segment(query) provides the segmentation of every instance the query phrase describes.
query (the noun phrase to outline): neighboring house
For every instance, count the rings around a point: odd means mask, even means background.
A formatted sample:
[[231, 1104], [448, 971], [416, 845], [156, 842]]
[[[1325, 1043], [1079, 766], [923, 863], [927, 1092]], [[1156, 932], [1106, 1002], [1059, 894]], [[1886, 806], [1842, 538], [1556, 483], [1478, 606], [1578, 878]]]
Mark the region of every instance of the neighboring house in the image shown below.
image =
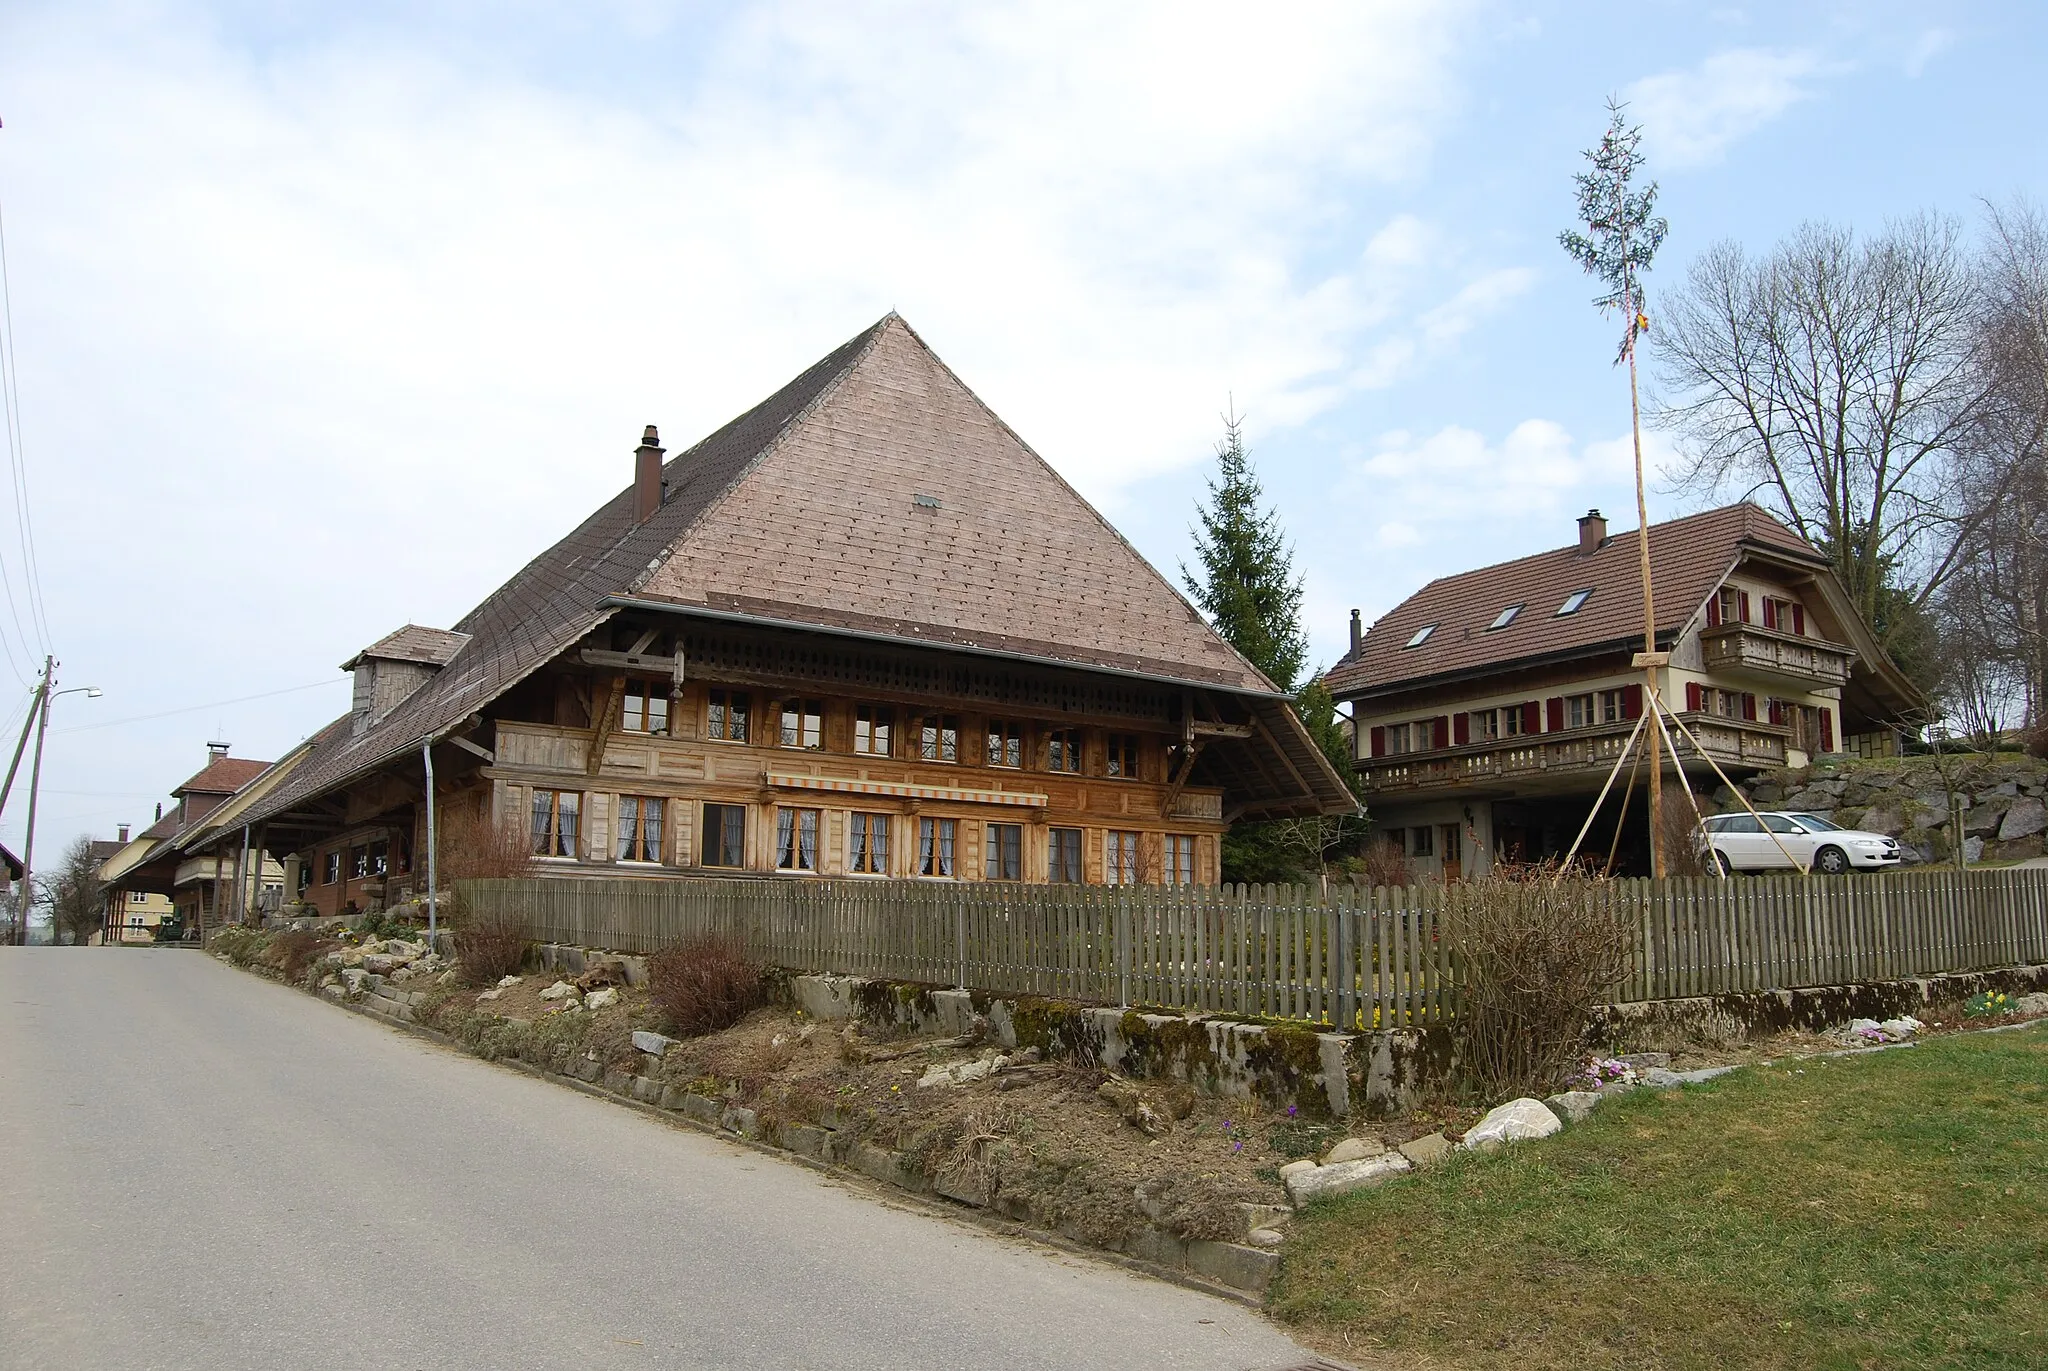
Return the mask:
[[[1578, 544], [1431, 582], [1362, 633], [1354, 610], [1352, 648], [1325, 678], [1336, 700], [1351, 707], [1358, 768], [1375, 829], [1400, 843], [1423, 874], [1457, 877], [1487, 870], [1495, 856], [1521, 861], [1561, 855], [1569, 848], [1644, 708], [1644, 673], [1630, 664], [1643, 645], [1643, 603], [1635, 532], [1609, 536], [1597, 509], [1580, 520]], [[1657, 692], [1734, 778], [1840, 751], [1886, 755], [1925, 707], [1924, 699], [1878, 646], [1824, 556], [1761, 509], [1742, 503], [1650, 526], [1658, 649], [1672, 658], [1657, 674]], [[1639, 777], [1618, 845], [1622, 870], [1646, 871], [1649, 851], [1643, 780]], [[1686, 780], [1710, 793], [1719, 785], [1704, 759], [1680, 741]], [[1615, 839], [1614, 820], [1624, 781], [1588, 840], [1603, 858]], [[1666, 778], [1667, 804], [1685, 804], [1674, 777]]]
[[4, 846], [0, 844], [0, 927], [4, 927], [6, 937], [11, 937], [15, 934], [16, 901], [19, 891], [19, 885], [25, 870], [21, 859]]
[[428, 756], [443, 827], [479, 817], [518, 827], [548, 876], [847, 875], [1104, 883], [1218, 881], [1220, 835], [1232, 819], [1351, 811], [1353, 801], [1278, 689], [1220, 639], [1170, 584], [892, 315], [844, 344], [758, 406], [667, 461], [652, 426], [633, 456], [631, 483], [446, 632], [407, 626], [350, 659], [355, 700], [290, 776], [242, 816], [288, 857], [288, 883], [324, 914], [412, 889], [423, 877]]
[[171, 791], [172, 807], [159, 813], [151, 827], [135, 838], [117, 846], [102, 863], [98, 872], [110, 915], [118, 908], [126, 915], [132, 900], [143, 910], [156, 910], [159, 921], [173, 913], [189, 928], [196, 928], [202, 916], [207, 927], [222, 922], [223, 909], [233, 919], [237, 906], [221, 882], [225, 873], [216, 854], [190, 854], [181, 849], [180, 840], [207, 830], [206, 820], [249, 784], [272, 767], [270, 762], [230, 757], [228, 743], [208, 743], [206, 766]]

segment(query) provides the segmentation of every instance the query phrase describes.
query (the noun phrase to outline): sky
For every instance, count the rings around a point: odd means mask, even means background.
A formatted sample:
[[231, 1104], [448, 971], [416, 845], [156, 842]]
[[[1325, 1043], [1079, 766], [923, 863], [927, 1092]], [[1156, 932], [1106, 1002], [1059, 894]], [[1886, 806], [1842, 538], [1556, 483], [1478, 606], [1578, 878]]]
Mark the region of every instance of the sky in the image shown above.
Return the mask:
[[[1672, 230], [1650, 278], [1651, 297], [1720, 239], [1762, 250], [1813, 218], [1868, 228], [1927, 209], [1977, 223], [1984, 201], [2042, 194], [2048, 147], [2015, 111], [2048, 55], [2048, 6], [1980, 0], [1749, 5], [1369, 0], [1334, 3], [816, 3], [300, 4], [0, 0], [0, 156], [20, 501], [0, 501], [0, 699], [11, 744], [45, 651], [61, 661], [55, 700], [43, 769], [37, 865], [79, 834], [144, 824], [215, 739], [270, 760], [348, 707], [341, 660], [406, 621], [445, 627], [625, 483], [643, 424], [684, 448], [892, 308], [1163, 571], [1178, 574], [1227, 410], [1236, 412], [1302, 575], [1315, 662], [1341, 655], [1353, 606], [1370, 622], [1433, 577], [1567, 543], [1588, 506], [1634, 527], [1628, 389], [1612, 361], [1619, 328], [1556, 241], [1609, 96], [1630, 102]], [[1653, 520], [1710, 502], [1658, 479], [1675, 451], [1655, 428], [1646, 434]], [[0, 816], [0, 839], [21, 850], [21, 792]]]

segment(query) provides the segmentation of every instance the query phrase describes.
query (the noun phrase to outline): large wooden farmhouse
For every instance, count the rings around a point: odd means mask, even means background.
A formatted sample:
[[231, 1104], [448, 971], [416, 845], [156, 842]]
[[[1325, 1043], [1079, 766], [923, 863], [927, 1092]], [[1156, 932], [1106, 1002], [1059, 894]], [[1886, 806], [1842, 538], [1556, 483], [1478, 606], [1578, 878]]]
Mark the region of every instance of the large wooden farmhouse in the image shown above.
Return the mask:
[[1231, 819], [1349, 811], [1354, 802], [1275, 686], [1223, 642], [1169, 583], [943, 364], [894, 314], [841, 346], [765, 401], [671, 459], [648, 427], [624, 489], [447, 631], [407, 625], [353, 656], [354, 705], [242, 819], [258, 848], [288, 855], [286, 887], [329, 914], [391, 895], [423, 875], [429, 762], [440, 816], [487, 815], [520, 828], [546, 875], [675, 877], [695, 873], [1109, 883], [1218, 881], [1219, 837]]
[[[1325, 678], [1336, 700], [1351, 704], [1358, 769], [1377, 832], [1398, 841], [1421, 872], [1454, 878], [1486, 871], [1496, 855], [1525, 861], [1565, 852], [1643, 712], [1644, 675], [1630, 663], [1645, 646], [1639, 555], [1635, 532], [1610, 536], [1597, 510], [1581, 519], [1575, 545], [1432, 581], [1363, 632], [1354, 610], [1352, 647]], [[1658, 649], [1671, 655], [1656, 688], [1725, 772], [1738, 777], [1836, 752], [1887, 753], [1926, 705], [1864, 625], [1826, 558], [1763, 510], [1741, 503], [1649, 527]], [[1641, 786], [1617, 844], [1621, 869], [1647, 872], [1649, 843]], [[1710, 792], [1718, 785], [1705, 755], [1680, 741], [1680, 761], [1689, 783]], [[1600, 854], [1615, 846], [1612, 808], [1596, 835]]]

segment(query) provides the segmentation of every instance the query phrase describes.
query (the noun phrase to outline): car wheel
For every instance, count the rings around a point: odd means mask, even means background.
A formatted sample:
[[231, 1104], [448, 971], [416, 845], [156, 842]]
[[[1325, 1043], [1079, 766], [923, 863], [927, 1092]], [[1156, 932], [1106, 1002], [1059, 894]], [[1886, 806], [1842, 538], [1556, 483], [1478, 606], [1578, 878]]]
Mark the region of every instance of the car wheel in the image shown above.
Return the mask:
[[1816, 855], [1813, 868], [1824, 874], [1839, 875], [1847, 873], [1850, 869], [1850, 864], [1844, 852], [1837, 847], [1829, 846], [1821, 849]]
[[1721, 877], [1725, 879], [1734, 877], [1735, 872], [1732, 862], [1726, 853], [1716, 850], [1713, 855]]

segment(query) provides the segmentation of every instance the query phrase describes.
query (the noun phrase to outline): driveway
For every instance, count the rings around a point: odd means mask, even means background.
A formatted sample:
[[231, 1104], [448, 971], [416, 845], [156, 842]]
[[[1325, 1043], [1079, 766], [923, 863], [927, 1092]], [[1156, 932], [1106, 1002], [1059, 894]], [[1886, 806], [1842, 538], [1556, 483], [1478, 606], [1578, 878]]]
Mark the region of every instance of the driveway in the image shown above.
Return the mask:
[[1245, 1307], [891, 1204], [876, 1193], [452, 1052], [187, 951], [117, 948], [0, 948], [0, 1366], [25, 1368], [681, 1368], [1243, 1368], [1297, 1365], [1309, 1356]]

